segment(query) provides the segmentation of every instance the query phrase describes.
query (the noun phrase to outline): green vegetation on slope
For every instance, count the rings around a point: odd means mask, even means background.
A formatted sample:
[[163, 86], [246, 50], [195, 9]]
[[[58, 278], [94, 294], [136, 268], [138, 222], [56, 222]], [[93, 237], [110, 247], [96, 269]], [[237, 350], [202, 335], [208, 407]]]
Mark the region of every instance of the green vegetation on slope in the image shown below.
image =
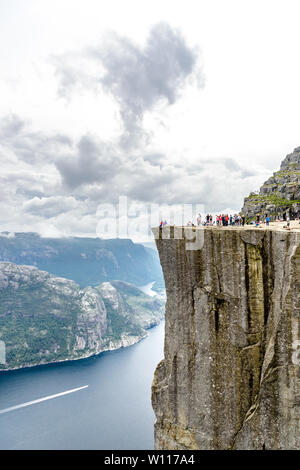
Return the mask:
[[300, 204], [300, 200], [291, 200], [283, 198], [277, 192], [275, 193], [274, 191], [274, 193], [266, 195], [251, 195], [244, 199], [249, 203], [250, 200], [253, 204], [259, 203], [263, 203], [275, 205], [280, 207], [291, 206], [294, 204]]
[[72, 281], [56, 277], [32, 267], [0, 262], [0, 340], [4, 341], [6, 346], [6, 365], [0, 364], [0, 369], [16, 368], [84, 357], [98, 353], [104, 350], [119, 347], [126, 341], [134, 341], [147, 335], [145, 329], [159, 322], [163, 318], [164, 303], [158, 299], [147, 296], [134, 286], [117, 280], [114, 284], [106, 282], [97, 287], [82, 289]]

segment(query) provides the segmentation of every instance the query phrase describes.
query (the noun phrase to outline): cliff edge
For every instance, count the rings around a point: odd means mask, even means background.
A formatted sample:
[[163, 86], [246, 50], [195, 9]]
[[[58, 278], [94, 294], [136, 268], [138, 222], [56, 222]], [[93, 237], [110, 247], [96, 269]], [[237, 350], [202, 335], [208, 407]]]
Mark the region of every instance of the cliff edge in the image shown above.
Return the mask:
[[283, 229], [234, 228], [230, 227], [184, 228], [167, 227], [161, 231], [154, 229], [156, 242], [165, 279], [167, 296], [165, 335], [165, 358], [157, 367], [152, 387], [152, 403], [156, 417], [155, 426], [155, 449], [300, 449], [300, 232], [297, 227], [287, 232]]

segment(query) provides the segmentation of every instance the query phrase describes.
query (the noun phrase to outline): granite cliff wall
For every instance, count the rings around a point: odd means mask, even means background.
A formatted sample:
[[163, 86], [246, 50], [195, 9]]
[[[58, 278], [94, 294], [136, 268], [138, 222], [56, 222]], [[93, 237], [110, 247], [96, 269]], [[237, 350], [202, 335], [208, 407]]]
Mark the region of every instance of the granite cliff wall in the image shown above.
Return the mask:
[[[155, 428], [155, 449], [300, 449], [300, 236], [300, 232], [267, 229], [217, 228], [212, 227], [203, 229], [186, 229], [181, 240], [179, 232], [167, 227], [156, 241], [164, 274], [167, 294], [165, 337], [165, 358], [157, 367], [152, 388], [152, 402], [156, 417]], [[193, 244], [190, 240], [196, 233], [198, 241]]]

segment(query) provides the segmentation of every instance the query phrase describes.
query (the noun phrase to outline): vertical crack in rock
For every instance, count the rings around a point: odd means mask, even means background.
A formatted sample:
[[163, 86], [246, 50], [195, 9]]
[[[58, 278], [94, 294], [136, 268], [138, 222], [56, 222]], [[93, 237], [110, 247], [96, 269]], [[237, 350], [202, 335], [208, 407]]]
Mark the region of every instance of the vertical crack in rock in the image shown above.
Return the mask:
[[165, 358], [156, 369], [152, 390], [152, 402], [156, 417], [155, 428], [155, 449], [298, 449], [300, 445], [300, 382], [297, 345], [300, 338], [300, 288], [300, 257], [299, 234], [295, 231], [251, 229], [218, 229], [211, 227], [204, 230], [204, 243], [201, 248], [194, 250], [187, 249], [187, 240], [170, 238], [156, 241], [164, 274], [167, 294], [165, 340]]
[[250, 328], [251, 324], [251, 316], [249, 298], [249, 267], [248, 254], [247, 245], [248, 244], [244, 243], [245, 256], [244, 260], [245, 272], [245, 290], [247, 306], [247, 320], [248, 328]]

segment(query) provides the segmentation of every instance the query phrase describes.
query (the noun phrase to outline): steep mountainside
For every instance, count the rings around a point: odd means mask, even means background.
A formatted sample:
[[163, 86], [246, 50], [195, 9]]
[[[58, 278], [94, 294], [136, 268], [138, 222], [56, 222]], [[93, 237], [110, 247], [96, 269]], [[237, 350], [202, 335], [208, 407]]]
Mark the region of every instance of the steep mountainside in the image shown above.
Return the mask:
[[263, 185], [260, 189], [259, 194], [252, 193], [244, 199], [244, 204], [242, 211], [248, 219], [253, 219], [258, 214], [265, 215], [267, 212], [270, 216], [277, 217], [288, 212], [291, 217], [300, 217], [300, 147], [298, 147], [282, 161], [280, 170], [274, 173]]
[[103, 240], [98, 238], [43, 238], [34, 233], [16, 233], [14, 237], [9, 237], [4, 233], [0, 238], [0, 261], [6, 261], [22, 265], [32, 265], [61, 277], [73, 280], [82, 287], [95, 286], [105, 281], [120, 280], [140, 285], [156, 280], [160, 282], [163, 278], [157, 252], [126, 239]]
[[121, 281], [111, 283], [106, 282], [96, 287], [81, 288], [73, 281], [55, 276], [31, 266], [22, 266], [0, 261], [0, 340], [5, 342], [6, 350], [6, 364], [0, 364], [0, 369], [9, 369], [67, 360], [82, 358], [135, 343], [146, 335], [146, 329], [158, 323], [163, 317], [163, 303], [155, 297], [151, 298], [132, 285]]
[[175, 239], [171, 227], [171, 235], [164, 234], [156, 241], [164, 274], [167, 292], [165, 338], [165, 359], [157, 366], [152, 391], [152, 401], [156, 417], [155, 428], [155, 449], [300, 449], [300, 230], [227, 228], [209, 227], [190, 229], [189, 235], [198, 233], [199, 244], [191, 244], [191, 238]]

